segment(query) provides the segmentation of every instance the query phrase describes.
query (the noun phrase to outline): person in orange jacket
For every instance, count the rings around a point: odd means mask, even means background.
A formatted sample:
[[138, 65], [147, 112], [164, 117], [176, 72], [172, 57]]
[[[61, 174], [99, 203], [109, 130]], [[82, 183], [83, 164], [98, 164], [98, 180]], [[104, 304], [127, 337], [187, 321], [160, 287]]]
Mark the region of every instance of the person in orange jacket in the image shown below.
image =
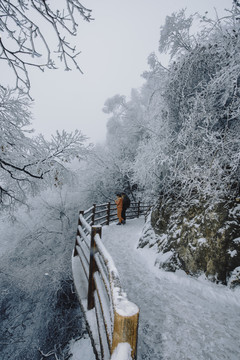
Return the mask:
[[121, 213], [122, 215], [122, 210], [123, 200], [120, 193], [117, 193], [119, 194], [115, 194], [117, 195], [117, 200], [116, 198], [115, 202], [117, 206], [117, 214], [119, 221], [117, 224], [117, 225], [121, 225], [122, 223], [122, 218]]

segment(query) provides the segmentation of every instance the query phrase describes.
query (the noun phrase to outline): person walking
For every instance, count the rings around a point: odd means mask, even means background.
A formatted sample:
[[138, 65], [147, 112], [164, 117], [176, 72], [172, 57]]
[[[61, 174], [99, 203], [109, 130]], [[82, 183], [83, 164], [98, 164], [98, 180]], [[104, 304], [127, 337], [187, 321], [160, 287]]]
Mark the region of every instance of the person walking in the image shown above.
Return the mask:
[[120, 193], [117, 193], [119, 194], [115, 194], [117, 195], [117, 200], [116, 198], [115, 202], [117, 206], [117, 214], [119, 221], [116, 225], [121, 225], [122, 223], [122, 211], [123, 201], [122, 197]]
[[130, 200], [127, 194], [123, 192], [122, 191], [121, 197], [122, 195], [122, 211], [121, 215], [122, 219], [122, 224], [125, 224], [126, 222], [126, 211], [128, 207], [129, 209], [130, 204]]

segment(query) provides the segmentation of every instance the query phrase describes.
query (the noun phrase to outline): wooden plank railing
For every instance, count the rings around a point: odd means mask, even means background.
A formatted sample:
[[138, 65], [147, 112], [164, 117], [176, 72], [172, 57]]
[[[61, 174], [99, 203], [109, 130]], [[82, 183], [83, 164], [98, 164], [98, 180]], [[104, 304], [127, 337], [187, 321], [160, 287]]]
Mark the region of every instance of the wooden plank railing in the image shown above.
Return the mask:
[[[110, 222], [118, 220], [117, 215], [116, 208], [116, 204], [112, 202], [107, 202], [109, 203], [104, 203], [99, 205], [93, 204], [93, 206], [88, 209], [89, 210], [84, 211], [84, 217], [89, 224], [91, 225], [95, 224], [105, 225], [109, 225]], [[151, 205], [143, 203], [139, 201], [137, 202], [131, 202], [131, 206], [127, 209], [127, 218], [130, 219], [138, 217], [141, 215], [146, 213], [151, 207]]]
[[[138, 306], [128, 300], [126, 294], [122, 288], [118, 273], [111, 256], [106, 249], [101, 241], [102, 231], [102, 225], [108, 224], [112, 221], [117, 220], [115, 204], [108, 203], [99, 205], [94, 204], [91, 208], [86, 211], [80, 211], [79, 216], [77, 234], [74, 248], [72, 261], [74, 284], [85, 316], [88, 329], [96, 357], [96, 359], [107, 360], [111, 359], [114, 350], [124, 344], [123, 350], [120, 351], [122, 360], [128, 359], [131, 352], [131, 358], [136, 360], [137, 354], [137, 336], [139, 312]], [[128, 218], [138, 217], [149, 209], [149, 206], [139, 202], [132, 204], [128, 211]]]

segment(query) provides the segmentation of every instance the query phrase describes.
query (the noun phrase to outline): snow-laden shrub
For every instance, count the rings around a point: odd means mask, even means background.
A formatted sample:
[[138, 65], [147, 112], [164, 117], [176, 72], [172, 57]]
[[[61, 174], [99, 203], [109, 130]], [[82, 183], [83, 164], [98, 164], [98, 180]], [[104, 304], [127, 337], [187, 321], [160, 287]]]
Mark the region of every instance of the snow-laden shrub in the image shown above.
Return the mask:
[[237, 287], [235, 286], [240, 286], [240, 266], [236, 267], [230, 274], [229, 280], [228, 281], [228, 285], [232, 288]]

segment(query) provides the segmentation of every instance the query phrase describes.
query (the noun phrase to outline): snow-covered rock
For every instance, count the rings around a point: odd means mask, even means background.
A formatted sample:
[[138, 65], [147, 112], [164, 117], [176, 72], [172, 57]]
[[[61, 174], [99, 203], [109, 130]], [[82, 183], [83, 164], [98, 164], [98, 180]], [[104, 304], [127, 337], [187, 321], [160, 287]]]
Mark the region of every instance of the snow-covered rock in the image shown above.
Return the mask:
[[217, 203], [219, 204], [210, 205], [205, 202], [195, 201], [194, 204], [186, 206], [170, 202], [164, 206], [155, 207], [152, 212], [148, 217], [140, 238], [138, 246], [142, 248], [146, 246], [155, 248], [158, 255], [156, 257], [156, 264], [161, 268], [171, 271], [182, 269], [188, 274], [200, 276], [203, 272], [207, 277], [213, 281], [229, 284], [233, 281], [236, 285], [240, 278], [234, 278], [237, 276], [234, 271], [240, 264], [240, 205], [238, 201]]

